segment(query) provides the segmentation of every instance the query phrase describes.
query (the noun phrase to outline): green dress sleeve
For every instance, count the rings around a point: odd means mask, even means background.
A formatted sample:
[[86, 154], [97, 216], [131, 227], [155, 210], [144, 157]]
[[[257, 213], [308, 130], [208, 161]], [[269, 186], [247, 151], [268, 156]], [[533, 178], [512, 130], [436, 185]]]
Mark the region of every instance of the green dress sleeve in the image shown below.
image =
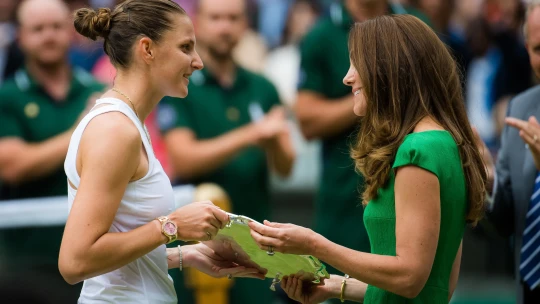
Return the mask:
[[434, 174], [440, 179], [440, 174], [443, 170], [442, 165], [446, 152], [445, 145], [443, 145], [435, 138], [422, 134], [414, 133], [409, 135], [408, 135], [397, 151], [395, 160], [392, 168], [395, 169], [406, 166], [417, 166]]

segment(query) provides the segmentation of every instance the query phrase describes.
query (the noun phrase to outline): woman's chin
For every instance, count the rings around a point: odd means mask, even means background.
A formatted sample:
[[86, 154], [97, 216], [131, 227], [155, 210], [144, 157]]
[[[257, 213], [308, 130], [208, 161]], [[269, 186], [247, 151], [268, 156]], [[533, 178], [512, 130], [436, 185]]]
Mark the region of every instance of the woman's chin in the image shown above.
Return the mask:
[[167, 96], [179, 98], [183, 98], [187, 97], [188, 93], [188, 91], [187, 87], [184, 87], [183, 89], [177, 90], [170, 95]]
[[353, 109], [354, 114], [359, 117], [361, 117], [365, 116], [365, 109], [363, 109], [359, 107], [355, 106]]

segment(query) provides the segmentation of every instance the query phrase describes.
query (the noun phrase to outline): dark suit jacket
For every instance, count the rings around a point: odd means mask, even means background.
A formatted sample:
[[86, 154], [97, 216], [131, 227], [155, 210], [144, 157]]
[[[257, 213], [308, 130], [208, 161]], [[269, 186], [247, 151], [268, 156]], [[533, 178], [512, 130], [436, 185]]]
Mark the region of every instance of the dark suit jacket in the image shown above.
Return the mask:
[[[522, 247], [523, 233], [525, 225], [526, 215], [534, 186], [535, 179], [537, 171], [531, 153], [519, 135], [519, 131], [512, 127], [506, 126], [502, 135], [502, 140], [496, 167], [497, 176], [493, 199], [492, 209], [487, 214], [489, 220], [502, 236], [514, 236], [514, 257], [515, 273], [517, 286], [518, 304], [523, 303], [522, 294], [521, 277], [519, 273], [520, 251]], [[528, 90], [517, 96], [509, 103], [507, 116], [514, 117], [519, 119], [526, 120], [533, 114], [540, 121], [540, 85]]]

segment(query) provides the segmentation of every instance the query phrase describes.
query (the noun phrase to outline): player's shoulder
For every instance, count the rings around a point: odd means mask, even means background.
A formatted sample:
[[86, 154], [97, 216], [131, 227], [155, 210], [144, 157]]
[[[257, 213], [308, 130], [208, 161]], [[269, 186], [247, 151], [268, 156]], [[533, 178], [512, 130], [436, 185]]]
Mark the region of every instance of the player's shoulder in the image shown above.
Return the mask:
[[[86, 127], [85, 132], [100, 138], [102, 142], [106, 142], [108, 144], [112, 144], [120, 142], [130, 145], [138, 145], [141, 141], [141, 134], [138, 128], [135, 124], [136, 122], [131, 119], [125, 114], [119, 111], [110, 111], [93, 117]], [[98, 107], [94, 110], [100, 109]]]

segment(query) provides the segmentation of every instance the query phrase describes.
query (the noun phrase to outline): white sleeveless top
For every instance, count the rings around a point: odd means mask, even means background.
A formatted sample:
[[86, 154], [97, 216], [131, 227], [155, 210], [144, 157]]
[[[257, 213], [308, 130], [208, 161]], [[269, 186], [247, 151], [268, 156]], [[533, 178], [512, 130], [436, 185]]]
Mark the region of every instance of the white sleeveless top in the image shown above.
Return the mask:
[[[75, 130], [72, 136], [64, 166], [68, 178], [78, 190], [80, 178], [76, 168], [76, 158], [81, 137], [88, 123], [95, 117], [104, 113], [115, 111], [120, 112], [130, 118], [139, 130], [148, 157], [149, 165], [148, 173], [141, 179], [129, 183], [122, 198], [109, 232], [127, 232], [150, 222], [159, 216], [166, 215], [173, 211], [174, 203], [174, 195], [170, 181], [156, 157], [146, 135], [146, 130], [131, 108], [125, 103], [118, 99], [112, 98], [104, 98], [97, 101], [96, 105], [104, 104], [104, 106], [94, 109], [84, 117]], [[166, 251], [166, 246], [162, 245], [146, 255], [114, 271], [85, 280], [78, 303], [178, 303], [172, 279], [168, 274]], [[68, 184], [68, 193], [69, 209], [71, 210], [77, 191]]]

